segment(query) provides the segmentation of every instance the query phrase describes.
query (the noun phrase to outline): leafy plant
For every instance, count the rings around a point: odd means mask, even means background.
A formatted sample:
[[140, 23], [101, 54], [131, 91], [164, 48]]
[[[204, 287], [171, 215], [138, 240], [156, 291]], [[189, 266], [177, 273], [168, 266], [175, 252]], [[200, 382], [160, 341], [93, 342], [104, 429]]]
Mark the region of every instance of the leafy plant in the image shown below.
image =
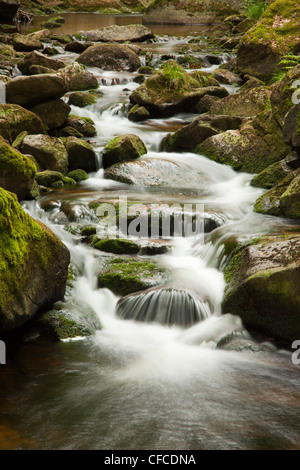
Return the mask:
[[296, 66], [300, 64], [300, 56], [291, 54], [289, 55], [283, 56], [279, 63], [278, 62], [278, 67], [276, 71], [272, 76], [271, 81], [270, 79], [270, 84], [275, 83], [283, 79], [287, 72]]
[[258, 20], [259, 20], [262, 15], [269, 5], [268, 4], [265, 0], [244, 0], [244, 5], [245, 13], [247, 17], [257, 21]]

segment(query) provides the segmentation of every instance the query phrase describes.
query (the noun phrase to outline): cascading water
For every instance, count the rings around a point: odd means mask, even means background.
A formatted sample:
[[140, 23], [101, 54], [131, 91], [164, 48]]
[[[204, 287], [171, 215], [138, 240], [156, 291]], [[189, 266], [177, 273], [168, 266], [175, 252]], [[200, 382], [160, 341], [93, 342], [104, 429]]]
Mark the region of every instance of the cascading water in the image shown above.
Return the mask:
[[[103, 85], [104, 96], [96, 104], [84, 109], [73, 107], [72, 112], [77, 115], [90, 117], [96, 122], [97, 134], [94, 145], [99, 154], [106, 143], [117, 135], [128, 133], [139, 135], [149, 148], [145, 159], [158, 163], [167, 161], [177, 165], [183, 182], [164, 186], [128, 185], [105, 179], [101, 168], [74, 189], [53, 191], [34, 202], [25, 202], [24, 207], [34, 217], [43, 221], [59, 236], [70, 250], [72, 265], [78, 274], [59, 307], [67, 310], [74, 319], [92, 326], [96, 329], [94, 336], [43, 347], [27, 344], [22, 354], [22, 385], [17, 394], [12, 393], [6, 408], [17, 424], [18, 433], [28, 440], [20, 444], [22, 448], [65, 449], [224, 449], [299, 448], [299, 421], [295, 412], [300, 398], [297, 373], [286, 356], [268, 343], [261, 345], [254, 342], [238, 317], [229, 314], [221, 315], [221, 305], [225, 284], [222, 271], [225, 263], [224, 244], [233, 237], [243, 239], [263, 233], [279, 232], [286, 222], [252, 213], [252, 204], [262, 191], [249, 185], [250, 175], [235, 173], [231, 168], [218, 164], [199, 155], [158, 152], [159, 143], [172, 127], [187, 118], [180, 116], [162, 121], [135, 124], [128, 121], [125, 111], [129, 91], [135, 88], [130, 76], [126, 84]], [[172, 239], [172, 250], [165, 255], [155, 255], [171, 273], [172, 278], [168, 285], [129, 297], [125, 312], [117, 314], [123, 302], [108, 289], [97, 288], [97, 272], [105, 254], [81, 243], [80, 237], [63, 227], [79, 224], [97, 224], [97, 220], [87, 204], [96, 199], [117, 199], [120, 195], [145, 203], [154, 202], [203, 204], [207, 214], [212, 214], [218, 221], [218, 227], [203, 235]], [[227, 338], [236, 339], [236, 351], [226, 350]], [[66, 223], [65, 206], [72, 216], [72, 223]]]

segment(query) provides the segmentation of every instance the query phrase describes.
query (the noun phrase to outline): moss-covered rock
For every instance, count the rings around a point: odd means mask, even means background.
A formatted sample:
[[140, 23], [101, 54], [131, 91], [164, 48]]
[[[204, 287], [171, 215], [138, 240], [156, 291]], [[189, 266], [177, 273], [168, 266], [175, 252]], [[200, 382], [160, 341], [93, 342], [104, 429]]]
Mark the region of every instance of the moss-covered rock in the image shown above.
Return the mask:
[[36, 167], [26, 156], [0, 139], [0, 186], [9, 191], [16, 194], [19, 200], [22, 200], [30, 197], [30, 193], [34, 185], [34, 180], [36, 173]]
[[245, 33], [243, 37], [238, 50], [237, 59], [237, 64], [239, 72], [252, 75], [264, 80], [269, 79], [276, 70], [280, 57], [290, 53], [296, 52], [295, 47], [300, 39], [299, 25], [300, 13], [300, 6], [298, 0], [276, 0], [266, 10], [257, 24]]
[[281, 180], [300, 166], [300, 160], [294, 152], [288, 156], [284, 159], [280, 161], [269, 166], [264, 170], [257, 175], [253, 177], [250, 183], [252, 186], [267, 189], [271, 188]]
[[32, 112], [27, 110], [22, 107], [18, 105], [10, 104], [0, 104], [0, 134], [2, 137], [12, 143], [20, 133], [25, 131], [30, 134], [35, 133], [45, 133], [45, 128], [40, 118]]
[[110, 253], [119, 254], [119, 255], [124, 254], [130, 255], [131, 254], [137, 254], [140, 248], [138, 244], [130, 240], [117, 238], [116, 239], [108, 238], [106, 239], [98, 240], [93, 244], [93, 248], [106, 252]]
[[45, 126], [49, 129], [54, 129], [62, 126], [65, 122], [71, 110], [70, 106], [61, 99], [56, 99], [54, 100], [49, 100], [45, 102], [36, 105], [30, 110], [34, 113], [39, 117]]
[[268, 237], [256, 240], [244, 248], [237, 249], [225, 270], [225, 279], [227, 283], [223, 304], [223, 311], [241, 316], [246, 326], [253, 328], [267, 335], [286, 342], [290, 345], [292, 341], [299, 338], [300, 330], [300, 297], [299, 293], [300, 271], [299, 259], [300, 251], [300, 238], [296, 234], [284, 237]]
[[118, 136], [109, 142], [105, 148], [102, 155], [102, 164], [105, 169], [115, 164], [123, 161], [132, 160], [136, 159], [147, 153], [147, 149], [145, 145], [141, 139], [137, 136], [132, 134], [126, 134], [124, 135]]
[[92, 137], [96, 135], [96, 127], [95, 122], [91, 119], [86, 117], [82, 117], [73, 115], [69, 115], [69, 116], [65, 123], [66, 126], [73, 128], [82, 134], [83, 136], [88, 137]]
[[294, 219], [300, 219], [300, 169], [297, 169], [281, 180], [268, 191], [258, 198], [254, 206], [254, 210], [257, 212], [277, 216], [286, 217]]
[[94, 104], [97, 102], [97, 98], [99, 98], [99, 95], [78, 91], [77, 91], [70, 94], [69, 97], [68, 101], [69, 105], [73, 105], [81, 108], [87, 106]]
[[130, 121], [135, 122], [141, 122], [149, 118], [150, 114], [146, 108], [142, 106], [136, 105], [134, 105], [129, 111], [127, 116]]
[[125, 258], [116, 258], [106, 263], [106, 266], [102, 272], [98, 275], [98, 287], [105, 287], [109, 289], [114, 293], [119, 296], [127, 295], [131, 293], [150, 288], [163, 283], [168, 279], [168, 274], [165, 268], [164, 268], [156, 262], [139, 259]]
[[67, 137], [65, 141], [65, 147], [67, 151], [68, 157], [69, 167], [69, 171], [81, 169], [87, 172], [92, 172], [96, 170], [96, 157], [93, 148], [89, 143], [82, 139], [78, 139], [77, 137]]
[[0, 237], [1, 241], [0, 268], [0, 331], [7, 331], [20, 326], [33, 317], [41, 307], [51, 306], [55, 302], [62, 299], [64, 295], [68, 271], [68, 266], [70, 258], [69, 251], [61, 241], [47, 228], [42, 224], [37, 222], [26, 213], [17, 202], [16, 196], [0, 188]]
[[133, 105], [137, 104], [146, 108], [152, 117], [167, 117], [182, 111], [191, 112], [195, 112], [195, 107], [201, 97], [205, 95], [204, 87], [220, 87], [217, 81], [204, 72], [195, 71], [190, 73], [186, 72], [176, 61], [170, 59], [162, 65], [160, 69], [152, 75], [130, 95], [130, 100]]
[[88, 66], [97, 67], [104, 70], [127, 71], [133, 72], [141, 66], [140, 58], [127, 46], [118, 44], [106, 44], [100, 44], [92, 46], [82, 53], [77, 60], [79, 63]]
[[263, 86], [230, 95], [217, 102], [211, 107], [210, 112], [211, 115], [228, 115], [244, 117], [254, 117], [261, 112], [271, 108], [270, 98], [271, 90], [267, 87]]
[[61, 187], [65, 185], [71, 185], [76, 184], [75, 180], [68, 176], [64, 176], [63, 174], [56, 171], [45, 170], [45, 171], [38, 172], [36, 175], [36, 180], [39, 185], [46, 187], [57, 188]]
[[282, 128], [284, 126], [285, 118], [287, 114], [294, 106], [298, 97], [297, 88], [297, 81], [300, 80], [300, 65], [297, 65], [286, 73], [284, 77], [279, 82], [272, 85], [271, 90], [272, 92], [270, 98], [272, 108], [274, 117]]
[[99, 29], [90, 31], [86, 31], [82, 33], [83, 38], [96, 42], [112, 42], [123, 43], [128, 41], [136, 43], [137, 42], [143, 42], [154, 38], [153, 33], [146, 27], [140, 24], [132, 24], [128, 25], [121, 26], [117, 25], [114, 25]]
[[94, 335], [94, 330], [89, 326], [83, 324], [76, 321], [67, 313], [62, 310], [57, 310], [53, 309], [43, 313], [36, 318], [34, 320], [31, 326], [31, 330], [36, 330], [39, 336], [44, 336], [55, 341], [60, 341], [66, 339], [89, 336]]
[[35, 65], [36, 66], [41, 66], [55, 71], [65, 67], [65, 63], [61, 60], [47, 57], [42, 53], [38, 51], [33, 51], [28, 54], [22, 59], [18, 63], [18, 67], [23, 75], [31, 75], [31, 67]]
[[23, 142], [21, 149], [23, 153], [27, 153], [33, 155], [41, 165], [43, 169], [53, 170], [65, 174], [68, 169], [68, 155], [64, 145], [58, 138], [39, 134], [37, 135], [30, 135], [26, 136]]
[[84, 181], [88, 179], [88, 175], [84, 170], [80, 169], [76, 169], [76, 170], [71, 171], [66, 175], [69, 179], [70, 178], [76, 182]]
[[16, 51], [29, 52], [43, 49], [43, 43], [38, 39], [30, 35], [25, 35], [18, 33], [17, 33], [13, 35], [13, 46]]
[[239, 85], [243, 83], [243, 81], [240, 76], [230, 71], [225, 69], [218, 68], [216, 69], [215, 69], [211, 76], [217, 80], [219, 82], [225, 84], [235, 84]]

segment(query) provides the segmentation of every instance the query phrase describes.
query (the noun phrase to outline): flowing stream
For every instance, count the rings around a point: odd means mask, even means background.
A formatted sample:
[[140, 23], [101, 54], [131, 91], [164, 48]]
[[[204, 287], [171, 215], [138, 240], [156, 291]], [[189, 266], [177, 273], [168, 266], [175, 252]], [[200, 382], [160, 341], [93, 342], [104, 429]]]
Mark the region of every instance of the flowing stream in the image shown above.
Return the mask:
[[[70, 250], [72, 266], [79, 274], [60, 306], [68, 311], [72, 318], [96, 328], [96, 335], [58, 343], [30, 342], [21, 345], [15, 352], [13, 364], [3, 370], [3, 386], [0, 395], [2, 448], [43, 449], [294, 449], [300, 449], [300, 408], [299, 367], [292, 365], [290, 353], [280, 350], [267, 340], [260, 343], [245, 330], [239, 318], [229, 314], [221, 315], [221, 303], [225, 286], [223, 271], [225, 262], [224, 243], [234, 239], [244, 240], [261, 234], [293, 232], [294, 227], [281, 219], [254, 214], [253, 204], [262, 191], [249, 185], [251, 175], [240, 173], [195, 154], [159, 152], [159, 145], [164, 136], [194, 116], [178, 115], [169, 119], [148, 121], [140, 124], [131, 123], [126, 116], [129, 93], [138, 85], [131, 80], [136, 74], [94, 71], [102, 84], [103, 97], [95, 104], [83, 109], [72, 107], [72, 114], [91, 117], [98, 128], [93, 144], [98, 155], [98, 169], [88, 180], [68, 189], [56, 190], [42, 196], [36, 201], [24, 203], [24, 207], [32, 216], [41, 220], [57, 234]], [[72, 226], [97, 223], [88, 203], [94, 200], [112, 201], [121, 196], [144, 203], [203, 203], [206, 212], [216, 215], [223, 224], [204, 236], [179, 237], [168, 242], [173, 248], [165, 254], [154, 256], [170, 269], [175, 282], [201, 287], [210, 304], [205, 319], [188, 328], [136, 321], [132, 311], [132, 319], [123, 320], [116, 315], [117, 298], [108, 289], [97, 289], [97, 269], [104, 254], [80, 242], [78, 235], [72, 233]], [[178, 174], [170, 176], [166, 186], [128, 185], [105, 179], [101, 163], [101, 150], [114, 136], [127, 133], [139, 135], [146, 144], [149, 153], [140, 159], [149, 161], [159, 169], [168, 161], [178, 164]], [[218, 348], [220, 341], [230, 334], [237, 336], [241, 346], [237, 351]], [[66, 230], [66, 217], [63, 212], [64, 207], [68, 208], [69, 219]]]

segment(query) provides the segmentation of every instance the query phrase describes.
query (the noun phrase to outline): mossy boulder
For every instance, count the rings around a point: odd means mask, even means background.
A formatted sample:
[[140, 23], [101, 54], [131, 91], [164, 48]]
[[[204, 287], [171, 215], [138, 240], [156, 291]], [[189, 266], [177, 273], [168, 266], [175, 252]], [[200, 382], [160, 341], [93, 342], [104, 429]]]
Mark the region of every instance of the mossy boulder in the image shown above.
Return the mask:
[[197, 146], [210, 137], [218, 134], [223, 131], [226, 131], [230, 129], [239, 129], [242, 123], [242, 119], [239, 117], [223, 115], [213, 117], [209, 115], [201, 116], [193, 120], [192, 122], [181, 128], [173, 134], [169, 134], [164, 141], [164, 146], [166, 151], [188, 151], [197, 152]]
[[38, 39], [30, 35], [25, 35], [18, 33], [17, 33], [13, 35], [13, 46], [16, 51], [29, 52], [43, 49], [43, 43]]
[[44, 74], [42, 75], [37, 75], [17, 77], [6, 84], [6, 99], [8, 103], [17, 104], [26, 108], [30, 108], [35, 105], [51, 99], [60, 99], [68, 90], [64, 80], [56, 74]]
[[21, 148], [22, 152], [26, 154], [30, 154], [34, 156], [40, 164], [43, 169], [57, 171], [64, 174], [68, 172], [68, 155], [64, 145], [59, 138], [38, 134], [36, 135], [29, 135], [24, 138], [23, 143]]
[[254, 117], [261, 112], [271, 108], [270, 98], [271, 90], [267, 87], [263, 86], [230, 95], [220, 100], [213, 105], [210, 110], [210, 115], [228, 115], [244, 117]]
[[225, 270], [225, 278], [227, 285], [223, 302], [223, 312], [239, 315], [242, 319], [245, 325], [279, 340], [286, 342], [290, 345], [292, 341], [299, 338], [300, 332], [300, 296], [299, 292], [300, 272], [299, 258], [300, 254], [300, 238], [297, 234], [283, 237], [267, 237], [254, 240], [248, 246], [237, 249]]
[[140, 249], [139, 245], [133, 241], [125, 239], [116, 238], [116, 239], [109, 238], [105, 239], [100, 239], [92, 243], [93, 248], [106, 252], [111, 253], [122, 255], [123, 254], [129, 255], [138, 253]]
[[84, 181], [88, 179], [88, 175], [84, 170], [80, 169], [76, 169], [76, 170], [71, 171], [66, 175], [69, 179], [70, 178], [76, 182]]
[[105, 169], [115, 164], [123, 161], [132, 160], [136, 159], [147, 153], [147, 149], [145, 145], [141, 139], [137, 136], [132, 134], [127, 134], [118, 136], [109, 142], [105, 148], [102, 155], [102, 164], [104, 169]]
[[38, 172], [36, 175], [36, 180], [39, 185], [46, 187], [57, 188], [61, 187], [65, 185], [71, 185], [76, 184], [76, 181], [70, 177], [58, 172], [56, 171], [46, 170], [44, 171]]
[[115, 295], [122, 296], [162, 284], [168, 279], [168, 274], [165, 268], [161, 266], [158, 262], [150, 261], [142, 259], [122, 258], [116, 258], [106, 263], [105, 267], [98, 277], [98, 288], [109, 288]]
[[217, 68], [212, 74], [211, 76], [217, 80], [219, 82], [225, 84], [235, 84], [240, 85], [244, 82], [243, 81], [240, 76], [230, 71], [225, 69]]
[[254, 206], [254, 210], [259, 213], [262, 213], [277, 216], [285, 217], [293, 219], [300, 219], [300, 168], [287, 175], [268, 191], [258, 198]]
[[296, 169], [300, 167], [300, 160], [297, 156], [295, 152], [293, 152], [284, 159], [269, 166], [264, 170], [252, 178], [250, 184], [255, 187], [258, 187], [266, 189], [270, 189], [281, 180], [291, 173]]
[[127, 116], [130, 121], [135, 122], [141, 122], [149, 118], [150, 114], [146, 108], [142, 106], [136, 105], [134, 105], [129, 111]]
[[237, 55], [237, 66], [240, 73], [249, 74], [264, 80], [270, 79], [272, 75], [277, 69], [277, 65], [281, 57], [290, 53], [296, 52], [295, 47], [300, 39], [299, 25], [300, 15], [300, 6], [298, 0], [277, 0], [269, 6], [256, 25], [247, 31], [241, 40]]
[[0, 104], [0, 134], [2, 137], [12, 143], [20, 133], [26, 131], [30, 134], [35, 133], [45, 133], [45, 127], [42, 122], [40, 118], [32, 112], [18, 105], [10, 104]]
[[97, 98], [100, 96], [92, 93], [88, 93], [80, 91], [77, 91], [70, 94], [69, 97], [68, 101], [69, 105], [73, 105], [79, 107], [85, 107], [96, 103], [97, 102]]
[[31, 218], [22, 208], [17, 201], [16, 196], [0, 188], [0, 231], [1, 247], [0, 262], [0, 331], [6, 331], [11, 330], [22, 325], [34, 316], [38, 310], [44, 307], [49, 307], [55, 302], [63, 299], [66, 285], [70, 255], [68, 250], [65, 246], [47, 227]]
[[73, 115], [69, 115], [67, 121], [66, 119], [65, 125], [74, 129], [77, 131], [85, 137], [91, 137], [95, 136], [97, 132], [95, 122], [90, 118], [77, 116]]
[[191, 112], [195, 112], [195, 107], [200, 98], [204, 96], [204, 87], [220, 87], [217, 81], [204, 72], [195, 71], [190, 73], [187, 72], [175, 61], [171, 59], [164, 63], [160, 69], [152, 75], [130, 95], [130, 101], [133, 105], [137, 104], [146, 108], [149, 112], [151, 117], [168, 117], [182, 111]]
[[195, 152], [206, 156], [211, 159], [220, 163], [229, 165], [237, 171], [241, 171], [251, 173], [259, 173], [272, 164], [281, 160], [291, 152], [291, 148], [284, 143], [281, 134], [269, 134], [263, 135], [257, 131], [251, 126], [241, 130], [229, 130], [214, 136], [210, 137], [196, 147]]
[[65, 51], [72, 52], [80, 54], [86, 50], [86, 49], [94, 44], [91, 42], [85, 41], [87, 42], [80, 42], [76, 40], [68, 42], [65, 46]]
[[81, 91], [93, 89], [98, 89], [99, 85], [97, 78], [83, 66], [76, 62], [74, 62], [59, 70], [57, 73], [58, 76], [63, 79], [67, 91]]
[[36, 66], [41, 66], [55, 71], [65, 67], [65, 63], [61, 60], [47, 57], [42, 53], [38, 51], [33, 51], [28, 54], [22, 59], [18, 63], [18, 67], [23, 75], [31, 75], [31, 67], [35, 65]]
[[34, 186], [34, 180], [36, 173], [36, 167], [26, 156], [0, 139], [0, 186], [8, 191], [15, 193], [20, 201], [30, 197], [30, 193]]
[[289, 110], [284, 119], [283, 130], [283, 134], [285, 142], [289, 144], [299, 152], [300, 152], [300, 104], [295, 105]]
[[133, 72], [141, 66], [140, 58], [127, 46], [119, 44], [107, 44], [100, 44], [92, 46], [87, 49], [78, 57], [77, 61], [81, 64], [91, 67], [97, 67], [104, 70], [127, 71]]
[[66, 339], [90, 336], [95, 333], [91, 327], [74, 320], [71, 315], [62, 310], [57, 310], [53, 309], [37, 316], [31, 326], [31, 332], [43, 337], [46, 337], [54, 341], [60, 341]]
[[78, 139], [77, 137], [67, 137], [65, 141], [65, 147], [67, 151], [68, 157], [69, 166], [68, 167], [69, 171], [81, 169], [89, 173], [90, 172], [96, 171], [96, 157], [93, 148], [89, 143], [82, 139]]
[[57, 72], [53, 69], [39, 65], [31, 65], [29, 69], [29, 75], [41, 75], [51, 73], [55, 73]]
[[49, 129], [54, 129], [62, 126], [65, 122], [71, 110], [71, 107], [61, 99], [55, 99], [53, 100], [49, 100], [45, 102], [36, 105], [30, 110], [34, 113], [39, 117], [45, 126]]
[[284, 127], [285, 119], [288, 113], [295, 105], [299, 97], [299, 92], [297, 92], [298, 87], [297, 84], [300, 79], [300, 65], [297, 65], [286, 73], [284, 77], [279, 82], [272, 85], [271, 90], [272, 92], [270, 98], [272, 108], [274, 117], [278, 122], [281, 127]]
[[121, 26], [117, 25], [114, 25], [99, 29], [98, 30], [86, 31], [82, 33], [82, 37], [91, 41], [98, 42], [114, 42], [121, 43], [129, 41], [130, 42], [143, 42], [154, 38], [153, 33], [146, 27], [140, 24], [132, 24], [128, 25]]

